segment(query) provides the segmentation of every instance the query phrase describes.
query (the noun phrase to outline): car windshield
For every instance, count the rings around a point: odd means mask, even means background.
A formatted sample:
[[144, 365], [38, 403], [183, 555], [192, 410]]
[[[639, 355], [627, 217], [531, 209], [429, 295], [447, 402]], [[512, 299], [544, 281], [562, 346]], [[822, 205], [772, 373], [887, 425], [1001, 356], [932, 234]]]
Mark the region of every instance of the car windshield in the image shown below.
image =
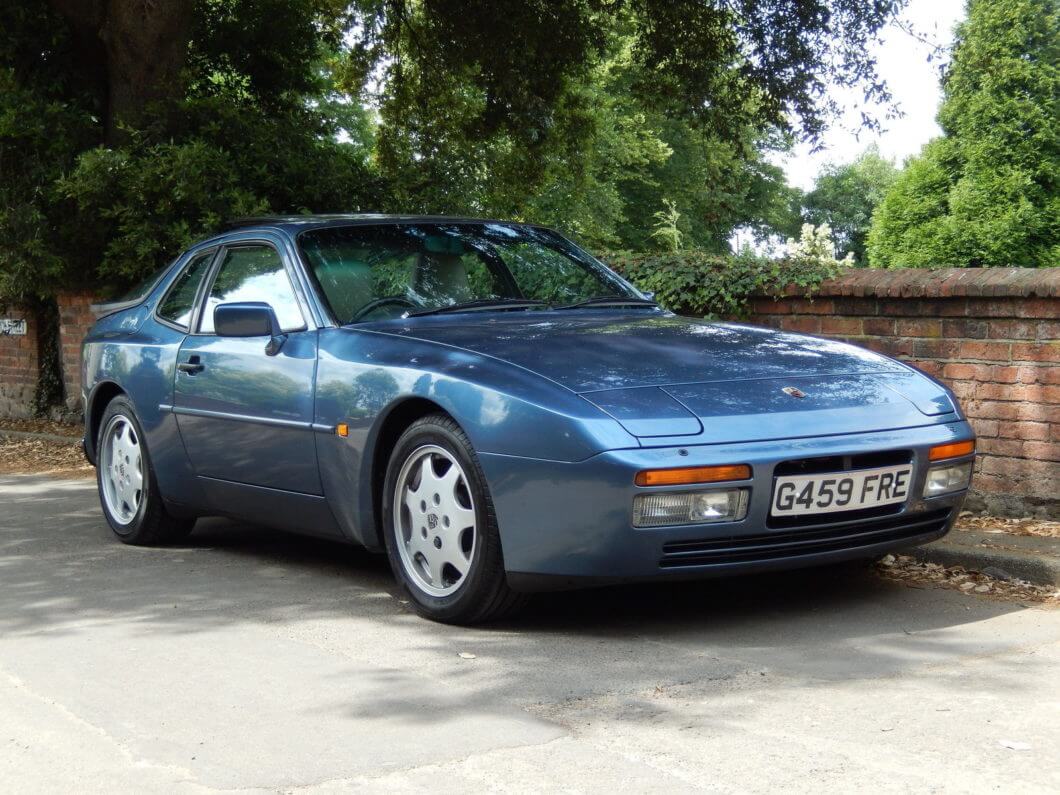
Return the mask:
[[633, 301], [642, 300], [626, 284], [584, 252], [552, 231], [515, 224], [489, 223], [410, 223], [329, 227], [307, 231], [298, 237], [302, 252], [336, 318], [342, 323], [392, 318], [406, 315], [452, 311], [514, 310], [569, 305], [602, 296]]

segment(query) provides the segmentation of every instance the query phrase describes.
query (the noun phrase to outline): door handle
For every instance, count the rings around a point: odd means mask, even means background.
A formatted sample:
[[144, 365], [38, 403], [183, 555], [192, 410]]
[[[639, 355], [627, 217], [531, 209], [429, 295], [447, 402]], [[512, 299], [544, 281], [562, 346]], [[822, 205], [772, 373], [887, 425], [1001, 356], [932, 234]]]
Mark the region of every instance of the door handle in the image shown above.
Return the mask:
[[197, 355], [192, 355], [187, 362], [181, 362], [177, 364], [177, 369], [182, 372], [192, 375], [199, 373], [205, 369], [205, 365], [201, 364]]

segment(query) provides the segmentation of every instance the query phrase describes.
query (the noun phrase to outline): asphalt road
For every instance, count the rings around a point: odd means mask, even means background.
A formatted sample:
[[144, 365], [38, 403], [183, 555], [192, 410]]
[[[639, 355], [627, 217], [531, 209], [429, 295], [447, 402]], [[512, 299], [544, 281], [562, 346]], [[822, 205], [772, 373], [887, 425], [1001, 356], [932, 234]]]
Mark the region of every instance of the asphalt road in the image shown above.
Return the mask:
[[817, 572], [686, 585], [614, 589], [541, 597], [518, 621], [485, 630], [445, 627], [420, 620], [396, 598], [385, 561], [354, 549], [217, 520], [201, 522], [189, 545], [166, 549], [134, 549], [113, 541], [99, 511], [92, 482], [0, 477], [0, 791], [329, 791], [356, 790], [673, 791], [1060, 791], [1060, 612], [882, 581], [870, 572]]

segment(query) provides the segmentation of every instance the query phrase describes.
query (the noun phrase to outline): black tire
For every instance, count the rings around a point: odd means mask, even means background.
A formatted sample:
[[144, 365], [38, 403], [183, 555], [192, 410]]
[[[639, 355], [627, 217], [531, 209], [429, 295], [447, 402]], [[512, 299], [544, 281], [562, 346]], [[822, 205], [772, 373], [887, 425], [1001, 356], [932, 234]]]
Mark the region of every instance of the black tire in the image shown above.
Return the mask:
[[[457, 423], [446, 414], [433, 414], [417, 420], [399, 438], [389, 460], [383, 492], [383, 534], [390, 563], [396, 579], [408, 595], [411, 603], [421, 616], [438, 622], [465, 625], [494, 621], [511, 615], [526, 603], [528, 597], [512, 590], [507, 584], [500, 538], [494, 508], [478, 458], [469, 440]], [[405, 569], [398, 547], [397, 526], [394, 514], [394, 500], [399, 472], [412, 454], [425, 445], [437, 445], [454, 456], [464, 471], [475, 509], [476, 537], [469, 568], [456, 592], [445, 596], [434, 596], [426, 592]]]
[[[131, 401], [123, 395], [118, 395], [107, 405], [100, 423], [96, 442], [97, 464], [96, 469], [97, 487], [104, 516], [115, 535], [126, 544], [148, 546], [171, 544], [185, 539], [193, 529], [195, 519], [174, 518], [166, 510], [158, 488], [142, 428]], [[140, 452], [143, 486], [135, 515], [130, 520], [125, 522], [113, 515], [104, 495], [104, 464], [103, 445], [108, 430], [116, 420], [124, 420], [133, 427]]]

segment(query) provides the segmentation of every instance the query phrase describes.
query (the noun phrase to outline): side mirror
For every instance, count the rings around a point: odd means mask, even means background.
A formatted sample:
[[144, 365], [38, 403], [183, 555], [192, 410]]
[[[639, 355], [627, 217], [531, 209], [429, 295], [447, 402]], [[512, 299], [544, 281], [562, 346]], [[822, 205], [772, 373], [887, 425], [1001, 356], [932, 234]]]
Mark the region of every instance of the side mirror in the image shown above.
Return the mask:
[[273, 309], [269, 304], [262, 302], [243, 302], [217, 305], [214, 309], [214, 324], [215, 334], [224, 337], [253, 337], [268, 336], [270, 340], [266, 347], [266, 354], [271, 356], [278, 353], [286, 339]]

